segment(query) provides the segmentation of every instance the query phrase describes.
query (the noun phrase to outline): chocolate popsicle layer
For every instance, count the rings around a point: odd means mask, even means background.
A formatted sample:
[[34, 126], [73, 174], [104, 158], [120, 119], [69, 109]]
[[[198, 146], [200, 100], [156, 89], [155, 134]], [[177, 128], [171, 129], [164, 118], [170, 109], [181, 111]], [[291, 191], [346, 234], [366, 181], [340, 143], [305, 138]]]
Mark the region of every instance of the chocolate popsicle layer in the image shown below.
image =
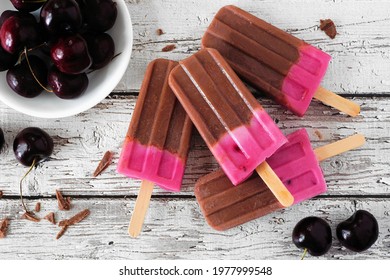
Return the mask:
[[214, 229], [222, 231], [242, 224], [270, 213], [279, 209], [284, 208], [278, 201], [273, 194], [261, 179], [260, 177], [255, 174], [237, 186], [232, 184], [221, 169], [204, 176], [199, 179], [195, 186], [195, 195], [204, 216], [208, 224]]
[[[236, 186], [232, 184], [222, 170], [217, 170], [199, 179], [195, 186], [195, 195], [206, 220], [210, 226], [218, 230], [225, 230], [263, 216], [283, 207], [266, 187], [263, 180], [257, 176], [252, 176], [247, 180]], [[277, 175], [294, 197], [294, 205], [326, 192], [326, 183], [319, 162], [347, 151], [360, 147], [366, 142], [363, 135], [357, 134], [318, 148], [313, 150], [310, 141], [308, 134], [304, 128], [287, 135], [288, 142], [275, 152], [267, 161]]]
[[158, 59], [151, 62], [148, 66], [146, 71], [137, 103], [127, 132], [122, 151], [117, 168], [118, 172], [130, 177], [148, 180], [168, 190], [175, 191], [179, 191], [180, 189], [189, 147], [192, 127], [192, 124], [188, 116], [168, 85], [168, 78], [170, 71], [179, 63], [164, 59]]
[[286, 139], [273, 121], [219, 53], [213, 49], [204, 49], [179, 63], [171, 73], [169, 79], [169, 84], [218, 162], [234, 185], [238, 184], [250, 176], [255, 168], [285, 143]]
[[242, 78], [252, 86], [268, 95], [297, 115], [302, 117], [307, 109], [326, 72], [330, 59], [329, 55], [280, 29], [231, 4], [220, 9], [202, 38], [202, 47], [217, 49], [236, 72]]
[[[195, 194], [208, 223], [214, 228], [221, 230], [244, 223], [251, 220], [265, 215], [275, 210], [283, 207], [276, 199], [271, 199], [269, 191], [264, 189], [266, 185], [261, 178], [257, 176], [253, 176], [246, 181], [237, 186], [233, 186], [225, 175], [219, 171], [217, 171], [203, 177], [196, 183]], [[311, 146], [309, 137], [305, 129], [301, 129], [286, 136], [289, 141], [276, 151], [267, 161], [276, 174], [294, 197], [294, 204], [313, 197], [326, 191], [326, 183], [318, 161]]]

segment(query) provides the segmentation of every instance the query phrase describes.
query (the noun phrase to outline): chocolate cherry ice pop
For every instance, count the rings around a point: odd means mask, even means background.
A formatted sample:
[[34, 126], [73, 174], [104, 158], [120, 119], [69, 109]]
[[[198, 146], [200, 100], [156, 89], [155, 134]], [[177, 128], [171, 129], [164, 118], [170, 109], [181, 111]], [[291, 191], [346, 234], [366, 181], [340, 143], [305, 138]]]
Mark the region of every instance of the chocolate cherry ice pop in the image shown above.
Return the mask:
[[118, 172], [132, 178], [142, 179], [141, 187], [136, 202], [134, 211], [129, 226], [129, 234], [133, 237], [137, 237], [141, 230], [153, 189], [155, 184], [167, 190], [176, 192], [180, 190], [190, 143], [192, 124], [189, 118], [168, 85], [168, 77], [171, 70], [176, 66], [177, 62], [164, 59], [156, 59], [148, 65], [127, 134], [124, 142], [117, 169]]
[[220, 9], [209, 26], [202, 39], [202, 47], [217, 49], [241, 78], [253, 87], [266, 94], [298, 116], [303, 116], [307, 110], [313, 97], [321, 101], [325, 104], [335, 108], [351, 116], [357, 116], [360, 112], [359, 105], [332, 92], [320, 86], [331, 58], [329, 55], [315, 47], [235, 6], [229, 5]]
[[265, 160], [287, 141], [284, 135], [219, 53], [213, 49], [204, 49], [180, 62], [172, 71], [169, 77], [169, 84], [221, 167], [235, 186], [250, 176], [255, 169], [267, 184], [277, 198], [285, 207], [293, 204], [293, 198], [286, 188], [269, 167]]
[[[239, 225], [268, 214], [274, 211], [284, 208], [277, 200], [259, 176], [252, 176], [247, 180], [237, 186], [233, 186], [221, 169], [200, 178], [195, 187], [195, 195], [206, 220], [211, 227], [218, 230], [225, 230]], [[296, 204], [326, 192], [326, 183], [319, 162], [347, 151], [360, 147], [366, 142], [363, 135], [357, 134], [312, 150], [309, 137], [305, 129], [301, 129], [287, 136], [288, 142], [272, 155], [267, 161], [294, 197], [294, 204]]]

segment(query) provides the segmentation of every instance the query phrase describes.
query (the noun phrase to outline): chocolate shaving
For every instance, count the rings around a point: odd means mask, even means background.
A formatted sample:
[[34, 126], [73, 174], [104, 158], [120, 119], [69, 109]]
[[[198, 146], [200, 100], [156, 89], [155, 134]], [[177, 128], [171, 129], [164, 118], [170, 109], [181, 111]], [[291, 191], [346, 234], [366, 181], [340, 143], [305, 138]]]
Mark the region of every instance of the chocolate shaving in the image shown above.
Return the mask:
[[324, 20], [320, 20], [320, 29], [326, 33], [331, 39], [334, 39], [336, 37], [337, 33], [336, 27], [334, 23], [331, 19], [326, 19]]
[[160, 28], [156, 30], [156, 34], [159, 36], [160, 36], [166, 33], [161, 29]]
[[6, 237], [9, 224], [9, 220], [10, 219], [6, 218], [1, 221], [0, 222], [0, 238], [4, 238]]
[[113, 154], [111, 151], [107, 151], [104, 155], [101, 161], [100, 161], [98, 166], [93, 174], [94, 177], [96, 177], [102, 173], [112, 162]]
[[37, 202], [35, 206], [35, 212], [40, 212], [41, 208], [41, 203], [39, 202]]
[[56, 239], [58, 239], [62, 237], [62, 236], [66, 231], [69, 226], [80, 222], [84, 219], [90, 214], [90, 210], [88, 209], [84, 209], [84, 210], [78, 213], [69, 219], [67, 219], [60, 221], [58, 225], [61, 227], [62, 227], [59, 233], [57, 234]]
[[0, 191], [0, 197], [1, 199], [3, 195], [3, 191]]
[[175, 44], [172, 44], [168, 45], [163, 48], [162, 49], [163, 52], [168, 52], [173, 50], [176, 49], [176, 45]]
[[62, 227], [60, 231], [58, 233], [56, 237], [57, 240], [63, 236], [66, 231], [68, 227], [69, 226], [66, 226]]
[[314, 132], [320, 141], [321, 140], [323, 139], [323, 135], [322, 134], [319, 130], [315, 130]]
[[22, 219], [26, 219], [34, 222], [40, 222], [40, 219], [33, 214], [34, 213], [29, 212], [25, 212], [21, 217]]
[[58, 206], [59, 210], [64, 210], [66, 211], [70, 209], [70, 198], [67, 197], [66, 200], [62, 195], [62, 193], [58, 190], [56, 190], [56, 197], [58, 202]]
[[73, 225], [80, 222], [84, 219], [90, 214], [90, 210], [88, 209], [84, 209], [84, 210], [78, 213], [69, 219], [67, 219], [60, 221], [58, 225], [60, 226], [60, 227]]
[[52, 224], [56, 224], [55, 217], [55, 216], [54, 212], [51, 212], [47, 214], [43, 219], [45, 219], [52, 223]]

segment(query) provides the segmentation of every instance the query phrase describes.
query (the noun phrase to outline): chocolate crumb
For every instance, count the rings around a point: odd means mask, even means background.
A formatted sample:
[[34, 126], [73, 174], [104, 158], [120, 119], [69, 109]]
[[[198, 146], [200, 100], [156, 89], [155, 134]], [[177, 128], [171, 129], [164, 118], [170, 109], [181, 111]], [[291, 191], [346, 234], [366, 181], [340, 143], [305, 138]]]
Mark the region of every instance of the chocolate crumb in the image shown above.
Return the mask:
[[9, 220], [10, 219], [6, 218], [0, 221], [0, 238], [4, 238], [6, 237], [9, 224]]
[[315, 130], [314, 132], [320, 141], [321, 140], [323, 139], [323, 135], [322, 134], [319, 130]]
[[176, 49], [176, 45], [175, 44], [172, 44], [168, 45], [163, 48], [162, 49], [163, 52], [168, 52], [173, 50]]
[[56, 237], [57, 240], [63, 236], [66, 231], [68, 227], [69, 226], [63, 226], [59, 232], [58, 233]]
[[100, 161], [98, 166], [93, 174], [94, 177], [96, 177], [102, 173], [112, 162], [113, 154], [111, 151], [107, 151], [104, 155], [101, 161]]
[[0, 191], [0, 197], [1, 199], [3, 195], [3, 191]]
[[334, 39], [336, 37], [337, 33], [336, 27], [334, 23], [331, 19], [326, 19], [324, 20], [320, 20], [320, 29], [326, 33], [331, 39]]
[[90, 210], [88, 209], [84, 209], [84, 210], [78, 213], [69, 219], [66, 219], [59, 222], [59, 226], [66, 226], [73, 225], [80, 222], [84, 219], [90, 214]]
[[51, 212], [47, 214], [43, 219], [45, 219], [52, 223], [52, 224], [56, 224], [55, 217], [55, 216], [54, 212]]
[[21, 219], [26, 219], [30, 221], [36, 222], [40, 222], [40, 218], [36, 217], [33, 213], [29, 212], [25, 212], [21, 217]]
[[90, 213], [89, 209], [84, 209], [84, 210], [78, 213], [69, 219], [66, 219], [59, 222], [58, 226], [62, 227], [62, 228], [58, 234], [57, 233], [56, 239], [59, 239], [65, 232], [70, 225], [73, 225], [80, 222], [87, 217]]
[[41, 208], [41, 203], [39, 202], [37, 202], [35, 206], [35, 212], [40, 212]]
[[163, 35], [164, 34], [166, 33], [160, 28], [156, 30], [156, 34], [159, 36]]
[[58, 202], [58, 206], [59, 210], [64, 210], [66, 211], [70, 209], [70, 198], [67, 197], [66, 200], [62, 195], [62, 193], [58, 190], [56, 190], [56, 197]]

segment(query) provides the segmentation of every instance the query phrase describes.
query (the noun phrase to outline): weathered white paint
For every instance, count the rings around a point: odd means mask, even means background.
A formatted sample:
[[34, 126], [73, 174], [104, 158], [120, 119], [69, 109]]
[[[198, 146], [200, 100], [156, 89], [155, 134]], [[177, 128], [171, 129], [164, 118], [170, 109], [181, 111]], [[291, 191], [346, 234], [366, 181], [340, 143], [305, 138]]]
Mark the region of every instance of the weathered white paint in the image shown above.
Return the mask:
[[[263, 259], [289, 259], [298, 260], [302, 254], [302, 250], [296, 248], [291, 241], [291, 233], [296, 223], [301, 219], [311, 214], [324, 218], [330, 223], [334, 237], [331, 250], [320, 259], [389, 259], [390, 237], [388, 229], [390, 225], [390, 205], [388, 199], [314, 199], [295, 206], [289, 209], [275, 212], [269, 215], [224, 232], [215, 231], [206, 224], [195, 199], [152, 199], [142, 232], [138, 239], [131, 239], [127, 233], [127, 227], [134, 204], [134, 199], [117, 199], [74, 199], [71, 211], [58, 211], [56, 202], [52, 199], [41, 199], [42, 209], [38, 215], [42, 216], [49, 211], [55, 211], [57, 220], [67, 218], [87, 207], [91, 212], [90, 216], [78, 224], [71, 226], [62, 238], [54, 240], [60, 228], [44, 220], [38, 223], [18, 219], [22, 212], [20, 204], [14, 200], [0, 200], [0, 212], [2, 216], [8, 216], [11, 220], [7, 238], [1, 240], [0, 259]], [[378, 241], [368, 250], [362, 253], [354, 253], [342, 247], [335, 237], [335, 229], [338, 223], [350, 216], [357, 209], [364, 209], [373, 213], [378, 219], [380, 233]], [[37, 200], [31, 200], [28, 205], [34, 206]], [[307, 259], [317, 259], [308, 255]]]
[[[386, 0], [362, 0], [317, 1], [303, 0], [182, 1], [174, 0], [126, 0], [134, 25], [134, 51], [128, 70], [115, 91], [127, 94], [112, 95], [95, 107], [77, 116], [56, 120], [44, 120], [22, 115], [0, 103], [0, 125], [6, 134], [6, 147], [0, 152], [0, 189], [5, 193], [0, 202], [0, 218], [11, 217], [9, 236], [1, 241], [0, 259], [68, 259], [72, 258], [95, 259], [205, 259], [209, 258], [218, 259], [298, 259], [302, 253], [290, 242], [291, 230], [298, 221], [309, 213], [326, 218], [334, 230], [338, 222], [350, 216], [356, 208], [370, 210], [379, 220], [381, 232], [378, 242], [368, 252], [356, 254], [342, 248], [335, 239], [331, 251], [323, 258], [338, 259], [390, 258], [389, 209], [390, 174], [389, 166], [390, 134], [390, 90], [390, 2]], [[158, 56], [178, 60], [184, 58], [197, 50], [203, 33], [219, 8], [232, 2], [330, 53], [334, 58], [322, 85], [336, 92], [346, 94], [362, 105], [362, 115], [356, 118], [350, 118], [314, 101], [305, 118], [297, 118], [271, 101], [260, 99], [266, 109], [286, 134], [302, 127], [308, 128], [314, 148], [358, 132], [367, 136], [367, 143], [364, 147], [321, 163], [328, 185], [328, 192], [323, 196], [225, 232], [217, 232], [206, 225], [193, 195], [193, 185], [199, 177], [217, 168], [217, 164], [198, 134], [195, 131], [181, 193], [168, 193], [156, 187], [143, 233], [138, 241], [128, 238], [127, 227], [140, 182], [120, 176], [115, 171], [121, 145], [137, 98], [127, 92], [138, 92], [147, 63]], [[60, 240], [54, 240], [59, 228], [45, 221], [34, 223], [17, 218], [22, 214], [17, 183], [27, 169], [16, 162], [12, 152], [12, 142], [17, 133], [26, 126], [39, 126], [53, 136], [55, 143], [54, 153], [50, 160], [41, 164], [25, 179], [24, 192], [31, 209], [37, 201], [43, 202], [40, 216], [49, 211], [57, 211], [58, 219], [67, 218], [85, 208], [91, 209], [91, 216], [81, 223], [70, 228]], [[114, 163], [99, 178], [92, 178], [92, 173], [106, 150], [115, 151]], [[61, 189], [65, 194], [73, 197], [74, 209], [69, 212], [58, 212], [54, 195], [55, 189]], [[332, 18], [337, 26], [339, 34], [334, 41], [318, 30], [319, 19]], [[177, 44], [177, 49], [167, 53], [161, 52], [164, 45]], [[160, 36], [155, 33], [159, 27], [166, 33]], [[322, 136], [319, 140], [318, 130]]]
[[[18, 131], [27, 126], [38, 126], [44, 129], [54, 137], [55, 147], [51, 160], [41, 164], [26, 178], [24, 194], [34, 196], [53, 196], [56, 187], [72, 195], [113, 195], [120, 196], [137, 194], [140, 181], [128, 179], [116, 173], [115, 169], [121, 147], [136, 99], [132, 96], [115, 96], [107, 99], [92, 109], [80, 115], [55, 121], [44, 121], [19, 114], [13, 110], [0, 105], [0, 122], [5, 132], [7, 145], [1, 154], [0, 171], [0, 189], [4, 191], [4, 195], [18, 195], [18, 182], [27, 168], [16, 162], [12, 150], [12, 141]], [[357, 98], [356, 102], [362, 105], [362, 115], [356, 118], [350, 118], [317, 102], [313, 103], [306, 116], [302, 119], [294, 116], [268, 100], [261, 100], [264, 106], [271, 116], [279, 120], [278, 124], [285, 134], [303, 127], [308, 129], [314, 148], [356, 133], [361, 133], [367, 136], [367, 144], [361, 148], [333, 158], [321, 163], [329, 188], [328, 194], [337, 195], [384, 195], [390, 193], [390, 172], [388, 168], [390, 144], [390, 108], [387, 98]], [[217, 168], [217, 164], [199, 135], [195, 131], [192, 143], [181, 195], [192, 195], [194, 184], [199, 177]], [[113, 164], [96, 179], [91, 176], [106, 150], [111, 150], [115, 153]], [[167, 195], [171, 194], [156, 188], [156, 193]], [[316, 130], [322, 134], [322, 141], [316, 134]]]
[[[127, 0], [129, 9], [134, 25], [134, 45], [132, 59], [125, 77], [115, 90], [119, 91], [138, 90], [141, 83], [144, 71], [148, 62], [155, 58], [162, 57], [178, 60], [182, 59], [194, 52], [200, 47], [200, 40], [216, 12], [223, 6], [229, 4], [235, 4], [306, 41], [328, 52], [333, 58], [324, 81], [323, 85], [333, 91], [340, 93], [352, 94], [367, 93], [389, 93], [390, 77], [390, 15], [390, 2], [386, 0], [368, 0], [360, 1], [352, 0], [328, 1], [294, 0], [282, 0], [278, 1], [268, 0], [219, 0], [215, 1], [203, 0], [189, 1], [167, 0]], [[335, 22], [339, 34], [333, 41], [319, 30], [319, 19], [331, 18]], [[174, 51], [167, 53], [161, 52], [162, 47], [173, 43], [178, 46]], [[163, 29], [164, 35], [158, 36], [155, 31], [159, 28]]]

